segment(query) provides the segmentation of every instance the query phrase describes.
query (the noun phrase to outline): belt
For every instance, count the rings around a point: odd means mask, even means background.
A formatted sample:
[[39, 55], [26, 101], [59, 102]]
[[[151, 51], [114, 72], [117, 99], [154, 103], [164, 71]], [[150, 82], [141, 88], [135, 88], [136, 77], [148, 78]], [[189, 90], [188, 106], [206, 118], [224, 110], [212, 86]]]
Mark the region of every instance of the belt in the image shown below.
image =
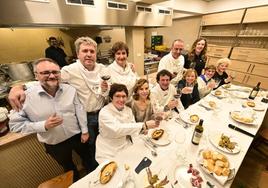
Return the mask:
[[100, 110], [94, 110], [96, 111], [87, 112], [87, 115], [97, 115], [98, 114]]

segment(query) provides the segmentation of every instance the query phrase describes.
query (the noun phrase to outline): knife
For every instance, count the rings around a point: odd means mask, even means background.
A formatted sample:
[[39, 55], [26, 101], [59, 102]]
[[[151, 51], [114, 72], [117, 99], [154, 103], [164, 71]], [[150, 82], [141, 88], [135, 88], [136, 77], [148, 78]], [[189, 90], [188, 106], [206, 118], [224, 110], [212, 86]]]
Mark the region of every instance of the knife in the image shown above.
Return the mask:
[[228, 127], [242, 133], [254, 138], [256, 136], [238, 127], [231, 124], [229, 124]]

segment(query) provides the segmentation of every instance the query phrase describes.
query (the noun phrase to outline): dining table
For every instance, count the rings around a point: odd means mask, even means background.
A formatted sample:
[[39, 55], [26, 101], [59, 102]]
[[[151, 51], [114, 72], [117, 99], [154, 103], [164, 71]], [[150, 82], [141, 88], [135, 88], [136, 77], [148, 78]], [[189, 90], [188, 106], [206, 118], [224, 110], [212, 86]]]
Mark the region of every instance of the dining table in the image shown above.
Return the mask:
[[[221, 187], [226, 188], [231, 187], [233, 181], [256, 135], [262, 124], [267, 110], [268, 104], [260, 101], [267, 96], [267, 91], [261, 91], [253, 101], [256, 105], [255, 108], [247, 106], [248, 98], [250, 92], [250, 88], [245, 87], [232, 84], [230, 88], [221, 87], [217, 89], [223, 92], [221, 96], [216, 95], [214, 90], [208, 95], [186, 109], [178, 113], [174, 111], [170, 111], [169, 118], [161, 121], [159, 128], [163, 129], [164, 133], [161, 140], [152, 140], [151, 135], [153, 130], [149, 130], [147, 135], [139, 135], [132, 138], [133, 143], [129, 145], [117, 153], [115, 157], [104, 162], [98, 166], [95, 170], [71, 185], [70, 188], [97, 187], [103, 188], [108, 187], [114, 188], [133, 187], [138, 188], [149, 187], [147, 174], [148, 168], [145, 168], [138, 173], [136, 169], [140, 163], [146, 161], [152, 174], [158, 176], [158, 183], [166, 177], [169, 182], [162, 187], [172, 188], [183, 187], [194, 187], [190, 180], [194, 178], [189, 171], [190, 166], [197, 170], [202, 180], [200, 183], [202, 187]], [[216, 175], [208, 171], [202, 164], [202, 151], [215, 151], [226, 156], [229, 162], [230, 174], [225, 177]], [[196, 123], [192, 123], [189, 118], [192, 115], [196, 115], [203, 120], [203, 126], [204, 130], [199, 145], [194, 145], [191, 141]], [[99, 180], [101, 171], [105, 165], [112, 161], [116, 162], [117, 168], [114, 175], [109, 182], [105, 184], [101, 184]], [[229, 150], [220, 147], [218, 143], [222, 134], [227, 136], [236, 143], [235, 149]], [[245, 123], [233, 118], [232, 113], [237, 112], [246, 115], [250, 115], [254, 120], [253, 122]], [[235, 130], [236, 127], [251, 134], [246, 134]], [[214, 102], [213, 108], [208, 105], [210, 101]], [[235, 128], [233, 129], [227, 125], [232, 124]]]

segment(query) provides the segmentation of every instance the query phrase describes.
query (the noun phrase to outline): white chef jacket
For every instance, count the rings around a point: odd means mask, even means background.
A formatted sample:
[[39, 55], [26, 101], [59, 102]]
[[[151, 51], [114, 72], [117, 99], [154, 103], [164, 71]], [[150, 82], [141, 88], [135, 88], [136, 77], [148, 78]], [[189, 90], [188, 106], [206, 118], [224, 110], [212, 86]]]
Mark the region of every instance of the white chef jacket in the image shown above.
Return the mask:
[[[154, 107], [155, 108], [159, 108], [157, 109], [163, 111], [165, 106], [173, 99], [174, 99], [174, 95], [178, 92], [176, 92], [176, 88], [171, 84], [170, 84], [168, 89], [164, 91], [165, 90], [162, 90], [159, 84], [157, 84], [152, 88], [151, 93], [151, 100]], [[178, 103], [177, 109], [184, 109], [184, 108], [180, 100], [181, 99], [178, 99], [179, 105]]]
[[133, 137], [138, 135], [142, 129], [143, 123], [136, 123], [132, 111], [129, 107], [125, 106], [123, 110], [119, 111], [111, 102], [109, 104], [102, 108], [99, 114], [99, 134], [96, 141], [96, 159], [99, 164], [108, 159], [112, 159], [119, 151], [123, 149], [131, 143], [125, 136], [130, 135]]
[[108, 66], [108, 71], [109, 69], [111, 77], [110, 81], [113, 83], [123, 84], [126, 85], [127, 88], [129, 93], [129, 97], [132, 96], [133, 88], [138, 78], [138, 76], [132, 71], [131, 67], [127, 62], [125, 69], [117, 64], [115, 60], [111, 65]]
[[[198, 87], [199, 94], [200, 98], [203, 98], [204, 97], [212, 91], [212, 89], [208, 87], [206, 82], [199, 76], [197, 79]], [[207, 79], [206, 77], [205, 75], [205, 79]]]
[[[61, 70], [61, 76], [62, 80], [68, 83], [74, 87], [76, 88], [78, 95], [79, 99], [87, 112], [91, 112], [94, 111], [99, 110], [103, 107], [105, 102], [105, 98], [108, 94], [108, 91], [104, 93], [101, 92], [101, 90], [100, 86], [101, 82], [100, 73], [103, 68], [105, 68], [104, 65], [96, 63], [95, 64], [94, 70], [90, 71], [89, 71], [83, 66], [79, 60], [76, 61], [76, 62], [67, 66], [64, 66]], [[92, 87], [99, 86], [99, 90], [95, 91]]]
[[158, 72], [164, 69], [165, 69], [172, 73], [173, 75], [173, 72], [177, 72], [178, 73], [176, 77], [171, 80], [171, 82], [173, 85], [177, 85], [179, 81], [180, 80], [181, 80], [183, 76], [184, 64], [184, 58], [181, 54], [178, 58], [179, 59], [174, 59], [171, 53], [170, 51], [170, 53], [166, 55], [160, 60], [158, 68]]

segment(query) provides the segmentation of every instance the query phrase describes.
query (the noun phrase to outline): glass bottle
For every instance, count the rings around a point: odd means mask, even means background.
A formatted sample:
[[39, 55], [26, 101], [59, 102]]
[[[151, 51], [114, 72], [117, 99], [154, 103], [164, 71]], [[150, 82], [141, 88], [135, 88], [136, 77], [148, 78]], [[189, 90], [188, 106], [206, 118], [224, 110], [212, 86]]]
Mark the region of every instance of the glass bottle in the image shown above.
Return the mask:
[[200, 140], [202, 136], [203, 132], [204, 129], [202, 125], [203, 125], [203, 119], [200, 119], [198, 126], [197, 124], [194, 130], [191, 142], [196, 145], [199, 145]]
[[249, 100], [250, 99], [254, 100], [257, 95], [259, 91], [261, 82], [258, 82], [258, 83], [252, 90], [249, 96]]

